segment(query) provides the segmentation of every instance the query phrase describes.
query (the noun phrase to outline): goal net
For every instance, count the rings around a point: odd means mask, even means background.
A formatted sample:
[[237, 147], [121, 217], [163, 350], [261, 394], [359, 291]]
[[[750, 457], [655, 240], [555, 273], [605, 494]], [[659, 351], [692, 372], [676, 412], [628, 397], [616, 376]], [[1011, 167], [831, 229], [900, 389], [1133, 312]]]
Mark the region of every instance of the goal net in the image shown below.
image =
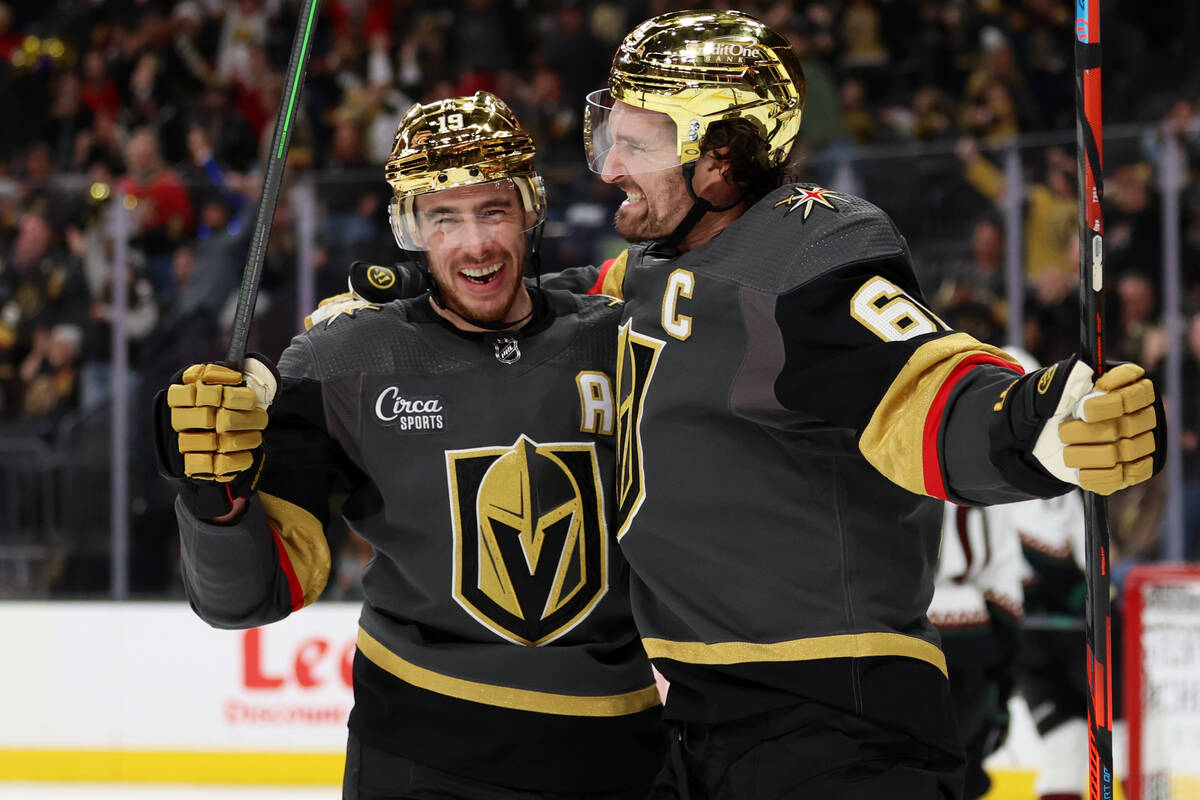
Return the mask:
[[1200, 800], [1200, 565], [1152, 565], [1136, 567], [1130, 571], [1125, 591], [1124, 694], [1129, 737], [1129, 777], [1126, 787], [1128, 800]]

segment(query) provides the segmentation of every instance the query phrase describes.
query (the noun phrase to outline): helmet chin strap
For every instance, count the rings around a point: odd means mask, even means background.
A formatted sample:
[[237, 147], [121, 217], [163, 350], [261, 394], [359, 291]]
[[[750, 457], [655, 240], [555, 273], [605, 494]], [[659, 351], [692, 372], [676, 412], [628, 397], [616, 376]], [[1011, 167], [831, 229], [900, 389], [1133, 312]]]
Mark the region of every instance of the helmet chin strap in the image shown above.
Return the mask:
[[672, 232], [658, 241], [663, 245], [670, 248], [676, 248], [679, 244], [693, 229], [707, 212], [719, 212], [731, 209], [742, 201], [743, 195], [739, 196], [729, 203], [718, 206], [714, 205], [708, 200], [696, 194], [693, 184], [696, 169], [697, 159], [682, 165], [684, 180], [687, 192], [692, 201], [692, 205], [685, 216]]
[[476, 319], [463, 314], [445, 304], [440, 296], [440, 292], [435, 289], [431, 288], [430, 293], [434, 303], [442, 310], [458, 317], [465, 322], [473, 326], [492, 332], [503, 332], [522, 326], [533, 316], [536, 306], [531, 304], [531, 308], [529, 312], [518, 319], [513, 321], [490, 322]]

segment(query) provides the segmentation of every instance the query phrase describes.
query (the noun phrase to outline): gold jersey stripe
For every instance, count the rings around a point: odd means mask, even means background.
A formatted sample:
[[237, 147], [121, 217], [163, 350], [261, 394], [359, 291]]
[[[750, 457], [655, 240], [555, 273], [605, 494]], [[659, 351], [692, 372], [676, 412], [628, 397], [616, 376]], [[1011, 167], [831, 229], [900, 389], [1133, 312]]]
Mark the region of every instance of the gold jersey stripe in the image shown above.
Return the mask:
[[312, 604], [324, 590], [331, 570], [331, 555], [321, 523], [316, 517], [301, 507], [282, 499], [260, 491], [259, 496], [268, 519], [283, 544], [303, 593], [302, 607]]
[[643, 638], [643, 645], [650, 658], [666, 658], [690, 664], [719, 665], [760, 662], [784, 662], [839, 658], [854, 658], [892, 656], [908, 657], [929, 663], [947, 676], [945, 656], [937, 646], [918, 638], [898, 633], [875, 632], [869, 633], [830, 635], [770, 643], [736, 642], [705, 643], [701, 642], [682, 642], [656, 638]]
[[627, 266], [628, 248], [619, 254], [605, 274], [601, 286], [600, 293], [623, 300], [623, 282]]
[[1011, 356], [964, 333], [958, 332], [927, 342], [912, 354], [877, 406], [859, 441], [859, 448], [864, 456], [881, 474], [907, 490], [920, 495], [927, 495], [924, 464], [925, 432], [926, 420], [939, 390], [960, 362], [973, 355], [987, 354], [1015, 364]]
[[501, 686], [452, 677], [421, 667], [401, 658], [360, 628], [357, 643], [359, 651], [374, 664], [409, 684], [444, 695], [483, 704], [530, 712], [585, 717], [616, 717], [640, 712], [661, 704], [656, 686], [652, 683], [641, 689], [623, 694], [603, 696], [576, 696]]

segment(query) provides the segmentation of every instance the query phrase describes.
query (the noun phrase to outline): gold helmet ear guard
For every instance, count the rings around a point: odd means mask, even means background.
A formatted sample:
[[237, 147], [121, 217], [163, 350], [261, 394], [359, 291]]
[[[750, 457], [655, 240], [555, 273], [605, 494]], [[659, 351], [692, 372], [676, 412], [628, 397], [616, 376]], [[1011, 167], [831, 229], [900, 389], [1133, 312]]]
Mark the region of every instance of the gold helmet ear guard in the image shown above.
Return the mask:
[[[667, 114], [675, 125], [679, 164], [686, 164], [700, 157], [700, 144], [710, 124], [723, 119], [740, 118], [752, 121], [764, 140], [763, 164], [769, 168], [784, 162], [799, 129], [806, 93], [805, 79], [798, 59], [786, 38], [756, 19], [738, 11], [702, 10], [666, 13], [642, 23], [624, 38], [615, 56], [610, 74], [608, 100]], [[601, 153], [588, 152], [594, 168]]]
[[509, 107], [499, 97], [482, 91], [468, 97], [459, 97], [413, 106], [400, 121], [395, 137], [392, 153], [385, 165], [385, 178], [394, 191], [389, 211], [393, 232], [400, 247], [406, 250], [424, 250], [413, 221], [415, 198], [426, 194], [473, 185], [497, 183], [499, 187], [510, 184], [516, 189], [526, 213], [529, 230], [545, 220], [546, 204], [543, 184], [534, 167], [535, 144]]

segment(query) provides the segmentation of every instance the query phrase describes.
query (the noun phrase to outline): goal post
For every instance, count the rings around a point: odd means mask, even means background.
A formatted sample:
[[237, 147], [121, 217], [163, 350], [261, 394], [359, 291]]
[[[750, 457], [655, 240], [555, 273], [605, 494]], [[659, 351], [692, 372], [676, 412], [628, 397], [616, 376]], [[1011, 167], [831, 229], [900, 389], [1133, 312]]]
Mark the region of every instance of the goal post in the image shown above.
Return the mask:
[[1127, 800], [1200, 800], [1200, 565], [1164, 564], [1136, 566], [1130, 570], [1125, 584], [1124, 681], [1124, 705], [1128, 728], [1129, 776], [1125, 786]]

